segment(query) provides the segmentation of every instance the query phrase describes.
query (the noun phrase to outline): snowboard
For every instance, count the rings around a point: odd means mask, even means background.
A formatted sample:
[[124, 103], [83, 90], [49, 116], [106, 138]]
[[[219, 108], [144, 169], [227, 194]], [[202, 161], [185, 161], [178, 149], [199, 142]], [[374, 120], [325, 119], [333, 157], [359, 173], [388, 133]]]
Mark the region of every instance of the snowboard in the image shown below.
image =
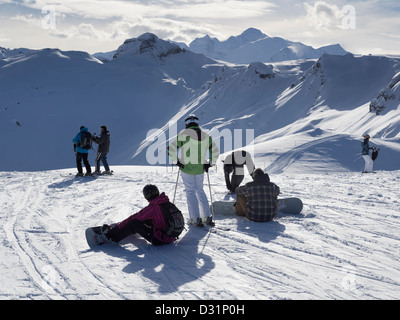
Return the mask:
[[300, 214], [303, 208], [303, 203], [301, 199], [294, 197], [290, 197], [292, 198], [288, 198], [278, 199], [278, 212], [284, 213], [287, 214]]
[[102, 230], [102, 226], [99, 226], [95, 227], [90, 227], [86, 229], [85, 234], [87, 242], [90, 248], [95, 248], [98, 246], [103, 245], [108, 243], [112, 243], [113, 242], [107, 239], [106, 239], [104, 235], [102, 235], [101, 230]]
[[[303, 206], [302, 200], [298, 198], [293, 197], [287, 198], [278, 199], [278, 212], [288, 214], [300, 214], [302, 210]], [[236, 203], [233, 201], [215, 201], [213, 203], [214, 211], [215, 215], [224, 216], [229, 216], [236, 215], [234, 204]]]

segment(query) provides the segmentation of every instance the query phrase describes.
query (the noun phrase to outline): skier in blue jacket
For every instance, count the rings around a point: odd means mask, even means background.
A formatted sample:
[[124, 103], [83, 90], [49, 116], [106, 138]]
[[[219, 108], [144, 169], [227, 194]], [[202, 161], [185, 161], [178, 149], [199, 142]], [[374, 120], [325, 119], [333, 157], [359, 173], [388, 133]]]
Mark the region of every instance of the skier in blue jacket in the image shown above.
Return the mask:
[[74, 148], [76, 156], [76, 160], [77, 168], [78, 172], [76, 176], [83, 176], [82, 159], [86, 169], [86, 176], [90, 176], [91, 174], [91, 167], [88, 161], [88, 157], [89, 149], [82, 148], [81, 145], [82, 133], [84, 132], [88, 132], [88, 128], [84, 127], [86, 126], [81, 126], [79, 132], [72, 141], [73, 141], [74, 145]]

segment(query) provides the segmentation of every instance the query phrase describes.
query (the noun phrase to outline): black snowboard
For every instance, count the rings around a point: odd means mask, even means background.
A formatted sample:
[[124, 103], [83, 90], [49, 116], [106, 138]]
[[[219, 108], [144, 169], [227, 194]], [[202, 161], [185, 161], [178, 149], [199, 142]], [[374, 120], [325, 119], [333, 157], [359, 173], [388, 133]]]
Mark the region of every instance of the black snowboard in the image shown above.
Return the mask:
[[[289, 214], [298, 214], [302, 211], [303, 205], [302, 200], [298, 198], [293, 197], [289, 198], [278, 199], [278, 212]], [[215, 215], [236, 215], [234, 206], [235, 202], [233, 201], [215, 201], [213, 203], [214, 211]]]

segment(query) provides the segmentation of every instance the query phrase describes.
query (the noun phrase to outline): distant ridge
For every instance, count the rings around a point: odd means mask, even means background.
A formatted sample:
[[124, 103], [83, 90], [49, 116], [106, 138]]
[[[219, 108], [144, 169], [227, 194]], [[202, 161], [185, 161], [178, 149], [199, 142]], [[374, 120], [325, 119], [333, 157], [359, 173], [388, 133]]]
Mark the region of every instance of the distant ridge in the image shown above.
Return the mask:
[[276, 62], [301, 59], [315, 59], [324, 54], [341, 55], [349, 53], [343, 49], [340, 44], [334, 44], [315, 49], [300, 42], [295, 42], [278, 37], [271, 37], [267, 35], [260, 30], [253, 28], [249, 28], [239, 35], [230, 37], [226, 40], [222, 41], [216, 38], [212, 38], [208, 35], [194, 40], [189, 44], [188, 49], [196, 53], [200, 53], [214, 59], [221, 60], [233, 63], [249, 63], [258, 61], [263, 62]]

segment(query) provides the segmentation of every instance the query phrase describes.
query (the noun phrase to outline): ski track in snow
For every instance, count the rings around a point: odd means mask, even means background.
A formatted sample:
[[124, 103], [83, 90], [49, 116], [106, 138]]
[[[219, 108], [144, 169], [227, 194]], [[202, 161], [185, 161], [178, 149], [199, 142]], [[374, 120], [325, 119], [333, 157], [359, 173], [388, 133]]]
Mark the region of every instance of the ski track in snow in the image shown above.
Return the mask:
[[[282, 197], [293, 196], [300, 197], [305, 204], [301, 215], [279, 215], [272, 223], [256, 223], [237, 216], [216, 216], [216, 224], [232, 229], [228, 231], [216, 229], [211, 232], [190, 226], [174, 244], [158, 247], [152, 246], [138, 236], [132, 236], [121, 245], [108, 245], [92, 251], [87, 246], [84, 234], [85, 227], [120, 221], [147, 205], [140, 191], [146, 183], [154, 183], [172, 199], [177, 172], [160, 167], [122, 167], [115, 167], [116, 174], [110, 177], [76, 178], [69, 174], [74, 169], [36, 172], [0, 172], [1, 241], [0, 298], [5, 299], [219, 299], [400, 299], [400, 252], [399, 217], [400, 171], [388, 172], [380, 171], [375, 174], [345, 173], [271, 175], [271, 180], [281, 187]], [[223, 200], [226, 196], [222, 171], [210, 173], [213, 200]], [[183, 186], [179, 181], [175, 203], [188, 216]], [[209, 197], [206, 178], [205, 187]]]

